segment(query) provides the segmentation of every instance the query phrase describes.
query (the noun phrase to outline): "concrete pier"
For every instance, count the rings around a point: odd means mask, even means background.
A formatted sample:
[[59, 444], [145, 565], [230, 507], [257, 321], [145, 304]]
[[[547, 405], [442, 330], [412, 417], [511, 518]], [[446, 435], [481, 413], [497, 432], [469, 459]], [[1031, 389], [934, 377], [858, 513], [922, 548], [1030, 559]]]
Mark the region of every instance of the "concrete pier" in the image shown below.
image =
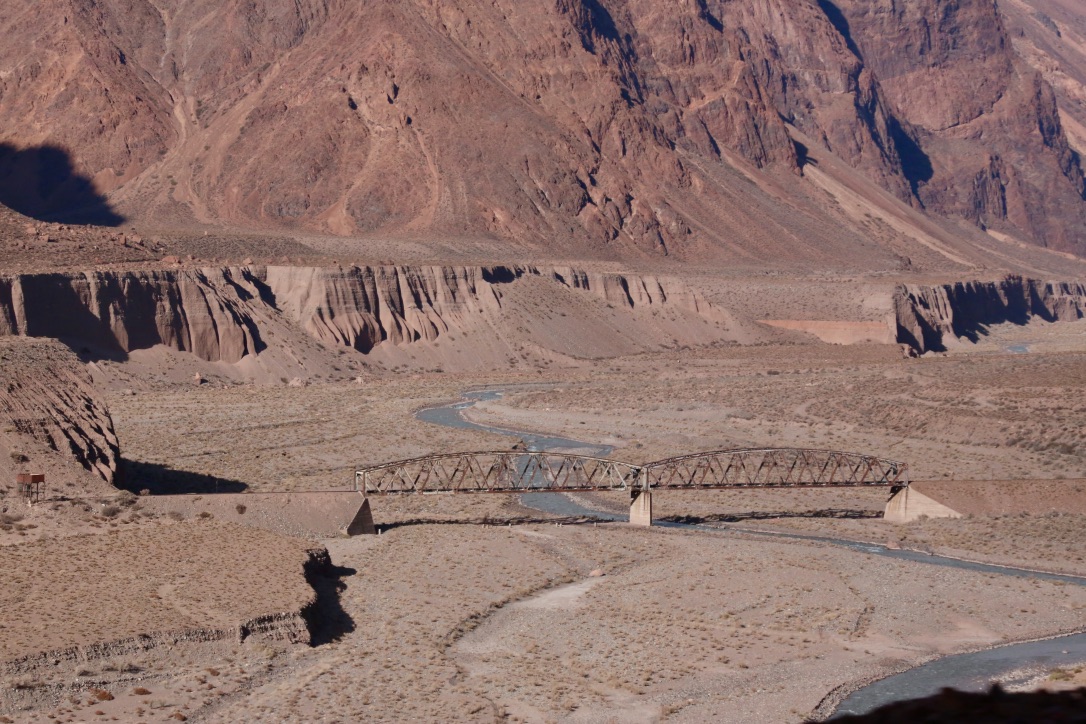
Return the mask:
[[346, 530], [347, 534], [351, 536], [366, 534], [375, 534], [376, 530], [372, 515], [371, 507], [368, 498], [363, 498], [362, 503]]
[[629, 523], [632, 525], [643, 526], [652, 526], [652, 492], [637, 490], [632, 492]]

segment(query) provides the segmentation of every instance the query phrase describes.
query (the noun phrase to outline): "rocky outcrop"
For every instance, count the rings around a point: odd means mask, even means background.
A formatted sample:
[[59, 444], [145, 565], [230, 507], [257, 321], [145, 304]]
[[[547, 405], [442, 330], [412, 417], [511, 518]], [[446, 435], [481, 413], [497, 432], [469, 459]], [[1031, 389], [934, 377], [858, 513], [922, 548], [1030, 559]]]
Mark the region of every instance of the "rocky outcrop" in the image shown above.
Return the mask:
[[[375, 267], [323, 268], [269, 267], [263, 271], [264, 281], [274, 297], [274, 304], [315, 338], [326, 343], [351, 347], [365, 353], [384, 341], [397, 344], [434, 340], [451, 329], [465, 327], [465, 317], [500, 305], [500, 297], [490, 279], [501, 273], [480, 268], [456, 267]], [[522, 270], [509, 270], [507, 274], [516, 276]]]
[[[666, 279], [651, 275], [628, 275], [609, 273], [588, 272], [570, 268], [557, 268], [547, 273], [556, 280], [574, 289], [584, 290], [613, 304], [631, 309], [668, 306], [686, 310], [713, 319], [723, 318], [705, 299], [674, 279]], [[531, 269], [533, 273], [539, 274], [539, 270]]]
[[0, 463], [0, 470], [4, 470], [10, 460], [19, 469], [30, 463], [33, 472], [48, 472], [47, 484], [59, 483], [59, 474], [68, 477], [64, 468], [52, 464], [49, 458], [55, 455], [75, 462], [108, 483], [113, 483], [118, 466], [119, 448], [111, 417], [103, 400], [92, 384], [84, 365], [63, 345], [52, 341], [7, 339], [0, 341], [0, 424], [3, 428], [0, 445], [10, 449]]
[[895, 310], [898, 342], [908, 345], [918, 352], [944, 350], [947, 337], [976, 340], [980, 332], [989, 325], [1007, 322], [1023, 324], [1036, 317], [1046, 321], [1073, 321], [1086, 316], [1086, 284], [1078, 282], [1049, 282], [1012, 276], [996, 282], [975, 281], [935, 286], [904, 285], [895, 290]]
[[596, 296], [620, 308], [668, 307], [688, 311], [708, 319], [722, 319], [721, 314], [677, 279], [530, 267], [300, 267], [274, 266], [162, 271], [0, 276], [0, 335], [50, 336], [99, 353], [121, 354], [158, 345], [193, 354], [204, 360], [234, 363], [265, 348], [261, 329], [275, 318], [299, 326], [312, 337], [328, 345], [350, 347], [366, 354], [379, 344], [400, 345], [434, 341], [450, 331], [477, 328], [487, 314], [503, 308], [502, 287], [523, 277], [536, 277]]
[[247, 306], [256, 290], [244, 286], [247, 277], [235, 269], [22, 275], [0, 278], [0, 334], [59, 338], [97, 349], [101, 353], [125, 353], [159, 344], [196, 355], [204, 360], [234, 362], [260, 349], [262, 342]]
[[900, 127], [896, 133], [905, 171], [923, 207], [1032, 240], [1059, 250], [1086, 253], [1086, 183], [1079, 160], [1067, 141], [1053, 88], [1016, 53], [998, 5], [990, 0], [921, 0], [903, 3], [892, 0], [827, 0], [823, 5], [839, 9], [839, 26], [869, 70], [878, 78], [886, 101]]

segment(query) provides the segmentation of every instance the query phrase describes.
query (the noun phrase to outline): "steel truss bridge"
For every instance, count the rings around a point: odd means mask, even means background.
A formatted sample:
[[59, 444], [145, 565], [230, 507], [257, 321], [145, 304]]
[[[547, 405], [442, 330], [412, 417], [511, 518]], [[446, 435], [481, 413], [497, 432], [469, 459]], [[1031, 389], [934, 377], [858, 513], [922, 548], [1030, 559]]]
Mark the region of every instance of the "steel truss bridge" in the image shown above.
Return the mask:
[[712, 451], [675, 457], [640, 465], [608, 459], [556, 452], [508, 451], [445, 453], [386, 463], [356, 470], [354, 487], [367, 496], [420, 493], [495, 493], [627, 490], [634, 494], [650, 490], [833, 487], [904, 487], [909, 485], [908, 467], [905, 463], [849, 452], [786, 448], [767, 448]]

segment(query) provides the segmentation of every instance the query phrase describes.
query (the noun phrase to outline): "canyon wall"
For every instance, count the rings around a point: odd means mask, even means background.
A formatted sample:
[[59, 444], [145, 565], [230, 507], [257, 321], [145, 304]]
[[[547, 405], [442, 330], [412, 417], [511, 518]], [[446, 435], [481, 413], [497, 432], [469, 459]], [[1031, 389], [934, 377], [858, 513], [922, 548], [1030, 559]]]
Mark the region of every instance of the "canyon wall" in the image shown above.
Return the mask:
[[400, 345], [434, 341], [451, 331], [484, 327], [503, 306], [503, 286], [528, 277], [590, 295], [627, 310], [651, 308], [676, 310], [716, 321], [723, 315], [676, 279], [530, 267], [271, 267], [37, 274], [0, 277], [0, 334], [58, 338], [94, 354], [122, 358], [129, 352], [158, 345], [193, 354], [204, 361], [235, 363], [266, 348], [264, 329], [274, 320], [294, 325], [325, 345], [349, 347], [367, 354], [380, 344]]
[[1079, 282], [1051, 282], [1012, 276], [995, 282], [975, 281], [933, 286], [905, 285], [896, 288], [894, 300], [898, 342], [908, 345], [918, 352], [945, 350], [947, 337], [974, 339], [989, 325], [1007, 322], [1023, 324], [1035, 317], [1047, 321], [1073, 321], [1086, 316], [1086, 284]]

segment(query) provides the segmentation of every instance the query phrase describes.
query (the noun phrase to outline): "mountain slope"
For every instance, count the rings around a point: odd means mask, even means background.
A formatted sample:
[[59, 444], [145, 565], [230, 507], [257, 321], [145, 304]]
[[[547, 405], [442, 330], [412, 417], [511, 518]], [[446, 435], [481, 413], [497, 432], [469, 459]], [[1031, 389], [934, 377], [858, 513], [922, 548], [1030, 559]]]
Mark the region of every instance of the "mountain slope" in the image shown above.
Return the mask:
[[[17, 148], [52, 143], [71, 152], [73, 168], [88, 177], [127, 216], [175, 224], [224, 223], [240, 227], [295, 228], [335, 234], [498, 239], [533, 247], [744, 259], [870, 256], [873, 266], [894, 268], [899, 251], [862, 249], [867, 230], [842, 220], [803, 176], [812, 156], [831, 154], [900, 203], [1063, 251], [1086, 254], [1086, 209], [1082, 172], [1062, 130], [1051, 87], [1017, 56], [992, 0], [928, 0], [907, 4], [850, 0], [759, 0], [747, 3], [699, 0], [664, 5], [648, 0], [562, 0], [527, 5], [511, 2], [285, 0], [167, 3], [148, 0], [21, 0], [0, 8], [0, 138]], [[27, 152], [0, 154], [0, 196], [19, 197], [23, 208], [54, 212], [64, 205], [65, 184]]]

